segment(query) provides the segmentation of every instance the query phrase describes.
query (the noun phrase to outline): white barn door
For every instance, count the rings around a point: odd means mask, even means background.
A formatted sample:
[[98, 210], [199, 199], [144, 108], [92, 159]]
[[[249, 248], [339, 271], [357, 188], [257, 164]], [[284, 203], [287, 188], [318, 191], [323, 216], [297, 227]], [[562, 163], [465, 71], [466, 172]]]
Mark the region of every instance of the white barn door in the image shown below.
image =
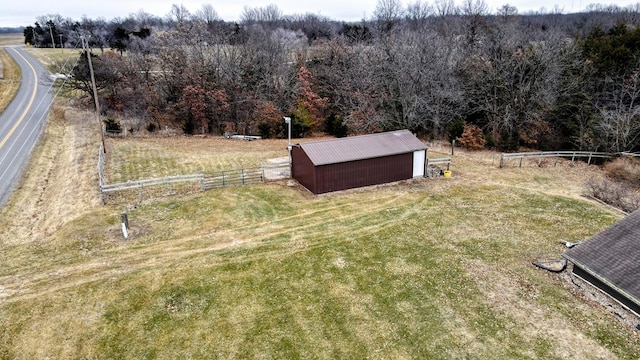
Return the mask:
[[425, 163], [426, 157], [425, 159], [426, 152], [425, 150], [421, 150], [419, 151], [415, 151], [413, 154], [413, 177], [423, 177], [424, 175]]

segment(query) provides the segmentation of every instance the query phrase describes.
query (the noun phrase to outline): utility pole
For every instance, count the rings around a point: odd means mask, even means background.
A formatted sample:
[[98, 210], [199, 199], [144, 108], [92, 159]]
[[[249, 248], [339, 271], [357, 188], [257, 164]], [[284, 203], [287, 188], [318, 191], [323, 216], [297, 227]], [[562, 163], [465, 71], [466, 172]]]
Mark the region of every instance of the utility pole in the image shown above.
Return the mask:
[[64, 49], [63, 51], [64, 48], [62, 40], [63, 36], [62, 34], [59, 34], [60, 40], [60, 45], [62, 53], [64, 53]]
[[292, 168], [292, 158], [291, 153], [292, 149], [291, 140], [291, 118], [289, 117], [283, 117], [283, 118], [285, 122], [288, 126], [288, 145], [287, 147], [288, 151], [290, 176], [293, 177]]
[[106, 154], [106, 149], [103, 128], [102, 122], [100, 118], [100, 109], [97, 90], [96, 86], [94, 73], [92, 65], [91, 55], [88, 49], [88, 43], [85, 48], [85, 38], [83, 34], [81, 37], [83, 49], [86, 53], [88, 63], [89, 67], [92, 86], [94, 98], [96, 119], [99, 125], [100, 132], [103, 151]]
[[48, 25], [51, 38], [52, 44], [52, 46], [55, 50], [55, 42], [52, 30], [53, 23], [54, 22], [51, 21], [47, 22], [47, 26]]

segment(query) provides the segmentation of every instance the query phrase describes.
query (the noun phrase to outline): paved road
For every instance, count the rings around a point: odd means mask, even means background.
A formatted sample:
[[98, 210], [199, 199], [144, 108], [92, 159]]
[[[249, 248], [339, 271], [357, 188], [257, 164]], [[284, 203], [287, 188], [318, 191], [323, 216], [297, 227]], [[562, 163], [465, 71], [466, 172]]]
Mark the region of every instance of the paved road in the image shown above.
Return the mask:
[[16, 186], [22, 172], [25, 168], [31, 153], [40, 136], [47, 116], [52, 99], [52, 95], [50, 91], [50, 81], [48, 71], [38, 62], [24, 51], [22, 47], [6, 47], [7, 51], [15, 60], [21, 68], [22, 80], [20, 88], [15, 98], [7, 108], [0, 116], [0, 207], [4, 204], [11, 192]]

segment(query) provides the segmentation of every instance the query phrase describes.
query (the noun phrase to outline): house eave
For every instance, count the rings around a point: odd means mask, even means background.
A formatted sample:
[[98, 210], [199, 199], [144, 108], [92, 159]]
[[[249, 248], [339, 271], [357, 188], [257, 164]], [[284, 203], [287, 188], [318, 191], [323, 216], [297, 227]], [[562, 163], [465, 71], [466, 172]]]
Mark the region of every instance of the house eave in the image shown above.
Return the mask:
[[[640, 307], [640, 300], [626, 291], [620, 288], [614, 284], [593, 271], [588, 267], [582, 264], [571, 257], [563, 253], [563, 257], [572, 263], [573, 263], [574, 267], [577, 266], [585, 272], [591, 276], [604, 284], [627, 299], [639, 307]], [[613, 296], [602, 289], [596, 285], [578, 275], [574, 273], [574, 275], [589, 283], [589, 284], [603, 293], [630, 311], [639, 316], [640, 314], [627, 306]]]

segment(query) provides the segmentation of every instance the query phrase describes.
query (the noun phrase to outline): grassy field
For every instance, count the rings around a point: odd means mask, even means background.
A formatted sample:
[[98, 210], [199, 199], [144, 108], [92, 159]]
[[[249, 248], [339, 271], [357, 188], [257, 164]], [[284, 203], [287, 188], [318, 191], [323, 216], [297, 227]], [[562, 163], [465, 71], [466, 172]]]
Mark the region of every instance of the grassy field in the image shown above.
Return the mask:
[[67, 73], [73, 68], [80, 55], [81, 49], [70, 49], [66, 48], [64, 49], [56, 48], [27, 48], [26, 51], [47, 67], [52, 73], [60, 72], [63, 68], [63, 72]]
[[195, 137], [188, 139], [179, 136], [160, 138], [116, 138], [110, 139], [108, 144], [106, 169], [108, 182], [112, 183], [137, 180], [147, 178], [200, 173], [208, 174], [225, 170], [260, 167], [261, 163], [276, 158], [287, 158], [287, 146], [279, 140], [268, 140], [247, 142], [240, 140], [232, 140], [219, 137]]
[[5, 110], [19, 89], [21, 74], [19, 67], [3, 47], [7, 46], [20, 44], [21, 34], [0, 34], [0, 60], [3, 76], [0, 77], [0, 113]]
[[[580, 196], [583, 180], [600, 169], [579, 163], [563, 162], [497, 169], [498, 156], [490, 152], [455, 152], [452, 179], [429, 179], [317, 196], [283, 182], [224, 189], [139, 204], [134, 208], [121, 205], [101, 206], [95, 167], [98, 140], [88, 114], [57, 105], [24, 182], [0, 213], [0, 358], [375, 358], [380, 359], [437, 358], [508, 359], [518, 358], [631, 359], [640, 358], [639, 332], [623, 322], [607, 308], [592, 302], [563, 275], [549, 274], [530, 265], [533, 260], [557, 258], [567, 249], [559, 242], [582, 240], [616, 221], [621, 215]], [[286, 156], [286, 140], [248, 142], [208, 138], [173, 137], [158, 139], [108, 139], [109, 168], [114, 178], [159, 176], [174, 167], [180, 171], [251, 166], [268, 158]], [[118, 225], [121, 211], [128, 209], [132, 237], [123, 241]], [[431, 147], [431, 157], [446, 156], [447, 148]]]
[[13, 34], [0, 34], [0, 47], [10, 46], [17, 45], [24, 45], [24, 38], [23, 34], [19, 33], [15, 33]]

